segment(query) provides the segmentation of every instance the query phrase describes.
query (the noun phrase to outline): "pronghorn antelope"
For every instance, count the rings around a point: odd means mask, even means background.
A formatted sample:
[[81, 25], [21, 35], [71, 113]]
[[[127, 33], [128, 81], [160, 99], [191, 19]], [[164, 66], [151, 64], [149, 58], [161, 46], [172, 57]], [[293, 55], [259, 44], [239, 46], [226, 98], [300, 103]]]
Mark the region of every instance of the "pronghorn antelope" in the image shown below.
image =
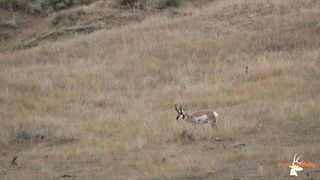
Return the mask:
[[177, 104], [175, 104], [175, 109], [178, 114], [176, 118], [177, 121], [182, 115], [182, 119], [190, 123], [193, 123], [195, 126], [196, 128], [199, 124], [203, 124], [208, 123], [213, 128], [217, 128], [217, 127], [216, 123], [219, 115], [216, 111], [204, 111], [196, 112], [190, 115], [184, 110], [183, 111], [181, 104], [179, 109], [177, 106]]

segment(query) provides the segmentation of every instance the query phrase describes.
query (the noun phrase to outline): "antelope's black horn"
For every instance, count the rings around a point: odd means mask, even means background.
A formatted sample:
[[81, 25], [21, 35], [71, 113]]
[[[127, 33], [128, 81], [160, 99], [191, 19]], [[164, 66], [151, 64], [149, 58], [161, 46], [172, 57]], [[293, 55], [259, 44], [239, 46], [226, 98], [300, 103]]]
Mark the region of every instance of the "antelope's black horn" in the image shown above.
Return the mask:
[[179, 114], [179, 109], [177, 108], [177, 104], [175, 104], [175, 109]]

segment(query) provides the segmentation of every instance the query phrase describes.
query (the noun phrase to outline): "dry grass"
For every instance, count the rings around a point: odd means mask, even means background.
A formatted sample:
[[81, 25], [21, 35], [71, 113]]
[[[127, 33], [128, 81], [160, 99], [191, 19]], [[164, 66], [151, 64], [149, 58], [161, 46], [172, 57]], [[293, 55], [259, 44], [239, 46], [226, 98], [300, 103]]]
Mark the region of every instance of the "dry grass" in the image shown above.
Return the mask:
[[[67, 173], [74, 174], [83, 179], [113, 179], [168, 178], [177, 179], [191, 176], [207, 178], [206, 173], [212, 172], [214, 177], [223, 179], [238, 178], [284, 178], [290, 171], [276, 168], [277, 162], [290, 161], [294, 153], [300, 153], [306, 161], [320, 162], [318, 141], [320, 109], [320, 35], [319, 15], [320, 3], [314, 0], [261, 1], [247, 0], [232, 1], [218, 0], [198, 9], [187, 4], [184, 10], [191, 11], [194, 15], [172, 19], [164, 14], [155, 15], [140, 23], [109, 30], [103, 30], [92, 34], [58, 42], [45, 44], [31, 49], [0, 54], [0, 146], [7, 154], [10, 149], [19, 156], [20, 173], [8, 168], [6, 177], [30, 179], [39, 178], [55, 178]], [[219, 131], [214, 133], [207, 125], [195, 130], [191, 125], [175, 121], [175, 112], [172, 106], [176, 103], [182, 104], [190, 111], [205, 109], [214, 109], [222, 115], [218, 123]], [[18, 127], [45, 136], [44, 139], [28, 142], [22, 145], [14, 141]], [[9, 159], [3, 156], [0, 160], [0, 167], [6, 168], [5, 161]], [[222, 138], [221, 142], [214, 141], [210, 136]], [[232, 147], [238, 143], [245, 143], [245, 147]], [[306, 171], [320, 176], [318, 172]], [[248, 65], [248, 75], [244, 72]]]

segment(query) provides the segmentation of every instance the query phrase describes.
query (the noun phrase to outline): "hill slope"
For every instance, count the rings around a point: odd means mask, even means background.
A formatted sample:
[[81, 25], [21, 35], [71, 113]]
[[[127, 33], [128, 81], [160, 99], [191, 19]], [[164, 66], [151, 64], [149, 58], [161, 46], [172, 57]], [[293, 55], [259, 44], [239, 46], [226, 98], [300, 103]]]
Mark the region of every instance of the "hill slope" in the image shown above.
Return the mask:
[[[250, 0], [217, 0], [200, 7], [188, 3], [178, 11], [184, 13], [172, 13], [172, 9], [151, 16], [138, 23], [102, 30], [94, 33], [42, 44], [23, 50], [0, 52], [0, 177], [7, 179], [58, 179], [65, 175], [76, 176], [80, 179], [182, 179], [189, 178], [212, 179], [288, 179], [289, 168], [278, 168], [278, 162], [290, 163], [294, 154], [299, 152], [305, 162], [320, 163], [319, 147], [320, 87], [320, 23], [320, 3], [315, 0], [260, 1]], [[176, 114], [174, 107], [175, 103], [182, 104], [189, 113], [204, 109], [216, 110], [220, 115], [217, 132], [204, 125], [194, 129], [192, 125], [175, 120]], [[298, 175], [303, 178], [320, 179], [320, 169], [306, 168]], [[18, 157], [16, 166], [9, 164], [14, 156]]]

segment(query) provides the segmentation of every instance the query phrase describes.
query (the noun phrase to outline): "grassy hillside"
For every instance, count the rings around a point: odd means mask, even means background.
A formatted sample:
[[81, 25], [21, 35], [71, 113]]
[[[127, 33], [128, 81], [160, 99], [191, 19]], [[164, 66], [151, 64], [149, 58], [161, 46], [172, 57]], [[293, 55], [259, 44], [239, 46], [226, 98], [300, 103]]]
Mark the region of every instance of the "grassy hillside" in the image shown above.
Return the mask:
[[[53, 42], [43, 43], [27, 49], [0, 52], [0, 179], [59, 179], [64, 175], [77, 176], [77, 179], [183, 179], [187, 178], [222, 179], [288, 179], [289, 168], [277, 168], [279, 162], [291, 163], [294, 153], [300, 153], [305, 162], [320, 163], [320, 127], [319, 123], [320, 111], [320, 2], [316, 0], [237, 0], [214, 0], [200, 7], [192, 0], [178, 10], [168, 9], [145, 18], [140, 22], [103, 30], [85, 35], [78, 35]], [[205, 109], [218, 111], [220, 118], [217, 123], [218, 130], [212, 130], [206, 124], [195, 129], [191, 124], [175, 120], [176, 114], [174, 107], [175, 103], [182, 104], [189, 113]], [[320, 178], [319, 168], [314, 169], [306, 168], [298, 176], [304, 178]], [[18, 157], [16, 166], [9, 164], [14, 156]], [[138, 10], [142, 13], [148, 10]]]

